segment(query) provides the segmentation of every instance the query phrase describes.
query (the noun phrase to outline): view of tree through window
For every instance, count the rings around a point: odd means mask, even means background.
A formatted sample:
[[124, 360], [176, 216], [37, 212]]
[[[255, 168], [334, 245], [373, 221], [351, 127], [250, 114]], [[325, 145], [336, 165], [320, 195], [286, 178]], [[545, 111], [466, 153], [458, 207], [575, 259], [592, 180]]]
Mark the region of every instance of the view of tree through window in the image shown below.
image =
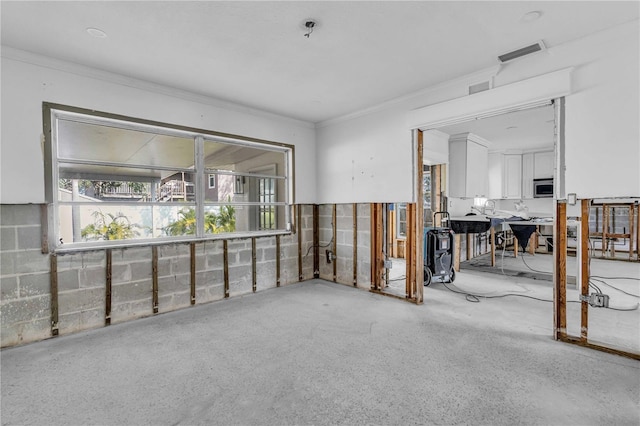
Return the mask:
[[185, 237], [190, 238], [212, 236], [220, 234], [241, 234], [262, 231], [284, 231], [288, 229], [289, 217], [290, 165], [293, 149], [287, 145], [262, 143], [189, 131], [86, 113], [71, 112], [61, 108], [51, 108], [50, 168], [47, 173], [51, 183], [50, 199], [54, 205], [54, 220], [56, 227], [54, 246], [65, 244], [95, 244], [99, 242]]

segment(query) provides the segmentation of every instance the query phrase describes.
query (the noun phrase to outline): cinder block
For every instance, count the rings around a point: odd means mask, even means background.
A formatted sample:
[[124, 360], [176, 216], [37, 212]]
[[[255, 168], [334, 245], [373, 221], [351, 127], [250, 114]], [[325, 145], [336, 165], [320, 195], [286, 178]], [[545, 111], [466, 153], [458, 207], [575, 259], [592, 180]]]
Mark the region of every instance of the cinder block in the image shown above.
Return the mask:
[[258, 265], [256, 269], [257, 290], [261, 290], [269, 288], [277, 287], [276, 276], [276, 266], [275, 262], [266, 262]]
[[0, 276], [12, 275], [16, 273], [15, 262], [16, 262], [17, 254], [14, 252], [0, 252]]
[[144, 281], [114, 285], [112, 285], [112, 303], [126, 303], [141, 300], [148, 300], [151, 304], [152, 290], [152, 284], [151, 279], [147, 281]]
[[41, 226], [36, 226], [16, 227], [17, 235], [18, 249], [41, 249], [42, 245], [42, 239]]
[[0, 226], [41, 225], [40, 205], [35, 204], [15, 205], [4, 204], [0, 206]]
[[142, 262], [134, 262], [130, 263], [131, 275], [131, 281], [137, 281], [147, 279], [152, 277], [152, 262], [140, 261]]
[[106, 267], [106, 252], [102, 250], [100, 251], [94, 251], [66, 254], [57, 256], [57, 267], [59, 271], [69, 269], [81, 269], [91, 267]]
[[130, 247], [128, 248], [118, 249], [112, 251], [112, 259], [114, 264], [124, 263], [128, 263], [134, 261], [148, 260], [150, 263], [152, 258], [152, 247]]
[[130, 265], [126, 264], [112, 264], [112, 284], [116, 285], [117, 284], [125, 284], [131, 282], [131, 269]]
[[0, 330], [0, 344], [3, 348], [16, 345], [42, 340], [51, 336], [51, 327], [50, 318], [46, 318], [8, 325], [2, 322], [2, 327]]
[[40, 250], [27, 250], [15, 252], [16, 257], [15, 266], [16, 273], [20, 274], [25, 273], [48, 272], [50, 269], [50, 259], [48, 254], [42, 254]]
[[57, 275], [58, 281], [58, 290], [61, 291], [76, 290], [80, 288], [79, 281], [78, 270], [68, 270], [64, 271], [58, 271]]
[[58, 296], [59, 308], [60, 314], [65, 314], [73, 312], [79, 312], [84, 310], [95, 309], [105, 305], [105, 288], [91, 288], [65, 292], [60, 292]]
[[0, 280], [0, 301], [4, 301], [18, 298], [19, 296], [18, 281], [18, 277], [2, 277]]
[[159, 277], [170, 276], [171, 274], [171, 263], [173, 259], [169, 258], [164, 258], [162, 259], [158, 259], [158, 275]]
[[253, 260], [252, 250], [244, 250], [239, 252], [239, 264], [242, 265], [251, 265]]
[[158, 289], [159, 295], [165, 295], [177, 292], [185, 291], [190, 289], [190, 275], [181, 274], [183, 275], [170, 276], [159, 278], [158, 283]]
[[0, 311], [0, 317], [2, 325], [14, 324], [46, 318], [50, 319], [51, 313], [50, 296], [38, 296], [22, 299], [17, 299], [12, 301], [8, 301], [2, 304], [2, 308]]
[[224, 267], [224, 257], [222, 253], [213, 253], [207, 255], [205, 265], [207, 270], [212, 270], [223, 269]]
[[16, 250], [17, 246], [16, 237], [16, 227], [4, 227], [0, 229], [0, 251], [7, 251]]
[[176, 257], [171, 259], [171, 274], [173, 275], [186, 274], [190, 273], [191, 267], [190, 261], [191, 263], [190, 257]]
[[41, 273], [20, 275], [18, 278], [19, 284], [20, 297], [28, 297], [42, 295], [50, 295], [51, 283], [50, 273]]
[[158, 254], [159, 258], [169, 257], [188, 256], [190, 255], [190, 244], [170, 244], [168, 245], [163, 245], [158, 247]]

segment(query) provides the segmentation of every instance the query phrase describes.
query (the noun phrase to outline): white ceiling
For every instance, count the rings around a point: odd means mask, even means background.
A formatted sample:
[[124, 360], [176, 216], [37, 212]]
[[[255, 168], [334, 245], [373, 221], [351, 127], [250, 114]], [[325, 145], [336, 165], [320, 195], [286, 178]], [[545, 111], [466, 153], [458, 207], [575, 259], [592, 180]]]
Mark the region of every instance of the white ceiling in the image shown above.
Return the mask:
[[[3, 45], [185, 90], [316, 123], [363, 109], [496, 64], [496, 56], [542, 39], [550, 47], [638, 18], [639, 2], [545, 1], [452, 2], [420, 1], [404, 2], [316, 1], [243, 2], [202, 1], [198, 2], [168, 1], [113, 2], [101, 1], [60, 2], [12, 1], [1, 1], [1, 39]], [[308, 17], [317, 20], [319, 24], [309, 38], [304, 37], [303, 23]], [[533, 22], [522, 21], [523, 14], [535, 10], [543, 12], [541, 18]], [[106, 38], [94, 38], [85, 31], [90, 27], [98, 28], [107, 34]]]
[[554, 108], [552, 104], [547, 106], [534, 108], [461, 123], [438, 128], [439, 131], [452, 135], [463, 133], [472, 133], [481, 137], [489, 142], [488, 150], [498, 152], [536, 150], [554, 147]]

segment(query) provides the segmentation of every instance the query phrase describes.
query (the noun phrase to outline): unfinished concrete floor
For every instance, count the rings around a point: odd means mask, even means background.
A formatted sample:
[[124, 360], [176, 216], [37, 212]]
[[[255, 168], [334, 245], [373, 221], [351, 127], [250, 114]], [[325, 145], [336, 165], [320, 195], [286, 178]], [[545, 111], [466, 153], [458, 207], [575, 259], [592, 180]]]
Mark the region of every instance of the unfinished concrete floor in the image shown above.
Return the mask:
[[542, 323], [534, 308], [539, 302], [524, 298], [487, 300], [480, 303], [467, 303], [463, 297], [437, 286], [425, 289], [427, 303], [419, 306], [326, 281], [316, 280], [267, 291], [1, 351], [2, 424], [90, 425], [195, 424], [386, 424], [545, 424], [580, 425], [639, 424], [640, 365], [637, 361], [551, 340], [551, 317]]

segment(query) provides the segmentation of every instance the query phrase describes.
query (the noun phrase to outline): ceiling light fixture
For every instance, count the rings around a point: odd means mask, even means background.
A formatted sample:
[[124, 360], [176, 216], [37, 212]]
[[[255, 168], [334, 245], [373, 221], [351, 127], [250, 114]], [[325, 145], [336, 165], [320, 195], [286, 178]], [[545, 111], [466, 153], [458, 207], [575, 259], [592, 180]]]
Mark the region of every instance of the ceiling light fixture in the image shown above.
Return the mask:
[[97, 28], [87, 28], [86, 31], [88, 34], [96, 38], [106, 38], [107, 36], [107, 34], [103, 31]]
[[316, 21], [311, 19], [307, 19], [304, 23], [304, 28], [305, 28], [307, 32], [303, 35], [308, 38], [309, 38], [314, 29], [317, 25], [317, 23]]
[[542, 16], [542, 12], [540, 11], [531, 11], [521, 16], [521, 21], [527, 23], [533, 22], [537, 20]]

